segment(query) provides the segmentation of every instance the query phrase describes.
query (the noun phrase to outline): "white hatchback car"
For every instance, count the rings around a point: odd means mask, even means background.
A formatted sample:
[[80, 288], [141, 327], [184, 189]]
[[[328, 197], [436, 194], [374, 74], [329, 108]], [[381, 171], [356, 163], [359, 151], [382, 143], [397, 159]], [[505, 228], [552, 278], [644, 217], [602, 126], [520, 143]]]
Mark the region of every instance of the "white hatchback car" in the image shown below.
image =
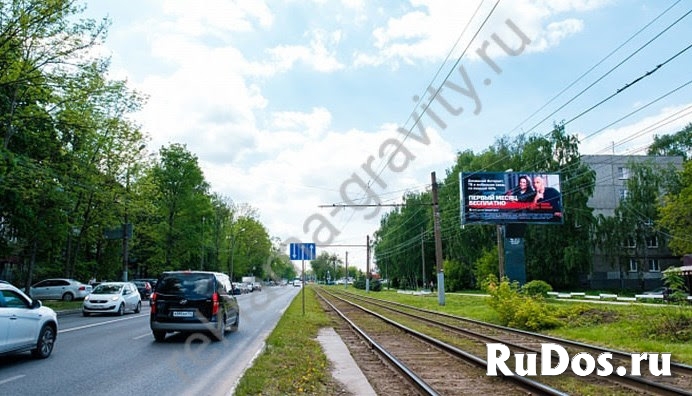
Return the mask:
[[88, 316], [93, 313], [114, 313], [122, 316], [127, 311], [131, 311], [138, 314], [141, 310], [141, 297], [135, 284], [131, 282], [104, 282], [95, 287], [91, 293], [84, 298], [82, 311], [84, 316]]
[[39, 300], [32, 299], [11, 284], [0, 282], [0, 324], [8, 324], [6, 329], [4, 325], [0, 326], [0, 355], [30, 351], [35, 358], [48, 358], [53, 350], [58, 331], [57, 314], [50, 308], [44, 307]]

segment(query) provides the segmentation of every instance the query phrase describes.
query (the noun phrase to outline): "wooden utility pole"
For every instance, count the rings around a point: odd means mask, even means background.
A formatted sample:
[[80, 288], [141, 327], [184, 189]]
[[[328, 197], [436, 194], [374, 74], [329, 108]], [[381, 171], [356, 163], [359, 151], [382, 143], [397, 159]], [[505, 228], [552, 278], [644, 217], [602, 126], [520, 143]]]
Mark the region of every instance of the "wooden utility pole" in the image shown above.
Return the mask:
[[348, 278], [349, 280], [348, 271], [348, 251], [346, 251], [345, 254], [345, 281], [344, 279], [345, 288], [349, 287], [348, 286]]
[[438, 305], [445, 306], [444, 283], [443, 261], [441, 231], [438, 195], [438, 185], [437, 187], [435, 172], [431, 172], [433, 208], [434, 231], [436, 264], [437, 268], [437, 279], [438, 301]]
[[370, 271], [370, 244], [369, 235], [367, 235], [366, 238], [366, 293], [369, 292], [370, 288], [370, 278], [371, 274]]

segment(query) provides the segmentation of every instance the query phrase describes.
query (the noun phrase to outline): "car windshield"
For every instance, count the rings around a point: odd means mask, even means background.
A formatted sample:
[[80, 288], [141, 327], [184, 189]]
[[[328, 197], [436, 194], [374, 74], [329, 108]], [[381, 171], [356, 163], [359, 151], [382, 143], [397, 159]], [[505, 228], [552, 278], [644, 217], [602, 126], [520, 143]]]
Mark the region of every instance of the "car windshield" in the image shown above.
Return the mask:
[[110, 284], [100, 284], [91, 292], [94, 294], [118, 294], [122, 288], [122, 285]]
[[167, 275], [159, 281], [156, 292], [162, 294], [167, 294], [193, 296], [208, 297], [212, 295], [213, 291], [213, 283], [211, 275], [207, 274], [196, 274], [171, 274]]

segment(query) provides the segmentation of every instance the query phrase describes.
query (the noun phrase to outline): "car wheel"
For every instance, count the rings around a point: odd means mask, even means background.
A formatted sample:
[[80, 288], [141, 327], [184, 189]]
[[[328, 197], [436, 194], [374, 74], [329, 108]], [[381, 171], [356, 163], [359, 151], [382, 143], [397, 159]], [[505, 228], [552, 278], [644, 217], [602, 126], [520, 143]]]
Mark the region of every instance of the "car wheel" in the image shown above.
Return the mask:
[[42, 328], [39, 334], [36, 346], [31, 352], [34, 357], [44, 359], [50, 356], [53, 349], [56, 337], [55, 329], [51, 325], [45, 324]]
[[217, 316], [217, 327], [215, 332], [214, 333], [215, 338], [219, 341], [223, 340], [224, 337], [226, 332], [226, 319], [225, 314], [222, 316]]
[[137, 304], [137, 305], [134, 312], [136, 313], [140, 313], [141, 309], [141, 302], [140, 300]]
[[236, 316], [236, 320], [234, 324], [232, 325], [231, 330], [232, 331], [237, 331], [239, 327], [239, 312]]
[[166, 334], [166, 332], [165, 331], [155, 330], [153, 331], [152, 332], [154, 337], [157, 342], [161, 342], [165, 340]]
[[118, 313], [117, 311], [118, 316], [123, 316], [125, 311], [125, 309], [124, 304], [120, 303], [122, 304], [119, 306]]
[[64, 294], [63, 293], [62, 299], [63, 301], [70, 302], [74, 300], [74, 296], [72, 293], [68, 292]]

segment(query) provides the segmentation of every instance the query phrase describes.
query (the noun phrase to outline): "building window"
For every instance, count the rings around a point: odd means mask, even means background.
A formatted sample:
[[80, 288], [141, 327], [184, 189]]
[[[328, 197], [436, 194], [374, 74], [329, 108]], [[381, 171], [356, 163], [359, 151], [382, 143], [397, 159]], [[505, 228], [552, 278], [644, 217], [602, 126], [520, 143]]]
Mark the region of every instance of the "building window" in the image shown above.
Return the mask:
[[625, 180], [629, 179], [629, 169], [625, 167], [618, 167], [618, 176], [620, 180]]
[[629, 271], [632, 272], [637, 272], [638, 270], [637, 260], [635, 259], [630, 259], [629, 264]]
[[660, 265], [658, 259], [650, 259], [648, 260], [649, 264], [649, 271], [652, 272], [660, 272]]
[[657, 248], [658, 246], [658, 242], [657, 235], [652, 235], [654, 236], [647, 237], [646, 240], [646, 244], [647, 248]]
[[629, 236], [631, 237], [627, 237], [624, 243], [624, 246], [628, 248], [635, 248], [636, 246], [636, 242], [634, 238], [634, 237]]
[[619, 190], [619, 199], [622, 200], [627, 198], [628, 196], [628, 190], [624, 188]]

